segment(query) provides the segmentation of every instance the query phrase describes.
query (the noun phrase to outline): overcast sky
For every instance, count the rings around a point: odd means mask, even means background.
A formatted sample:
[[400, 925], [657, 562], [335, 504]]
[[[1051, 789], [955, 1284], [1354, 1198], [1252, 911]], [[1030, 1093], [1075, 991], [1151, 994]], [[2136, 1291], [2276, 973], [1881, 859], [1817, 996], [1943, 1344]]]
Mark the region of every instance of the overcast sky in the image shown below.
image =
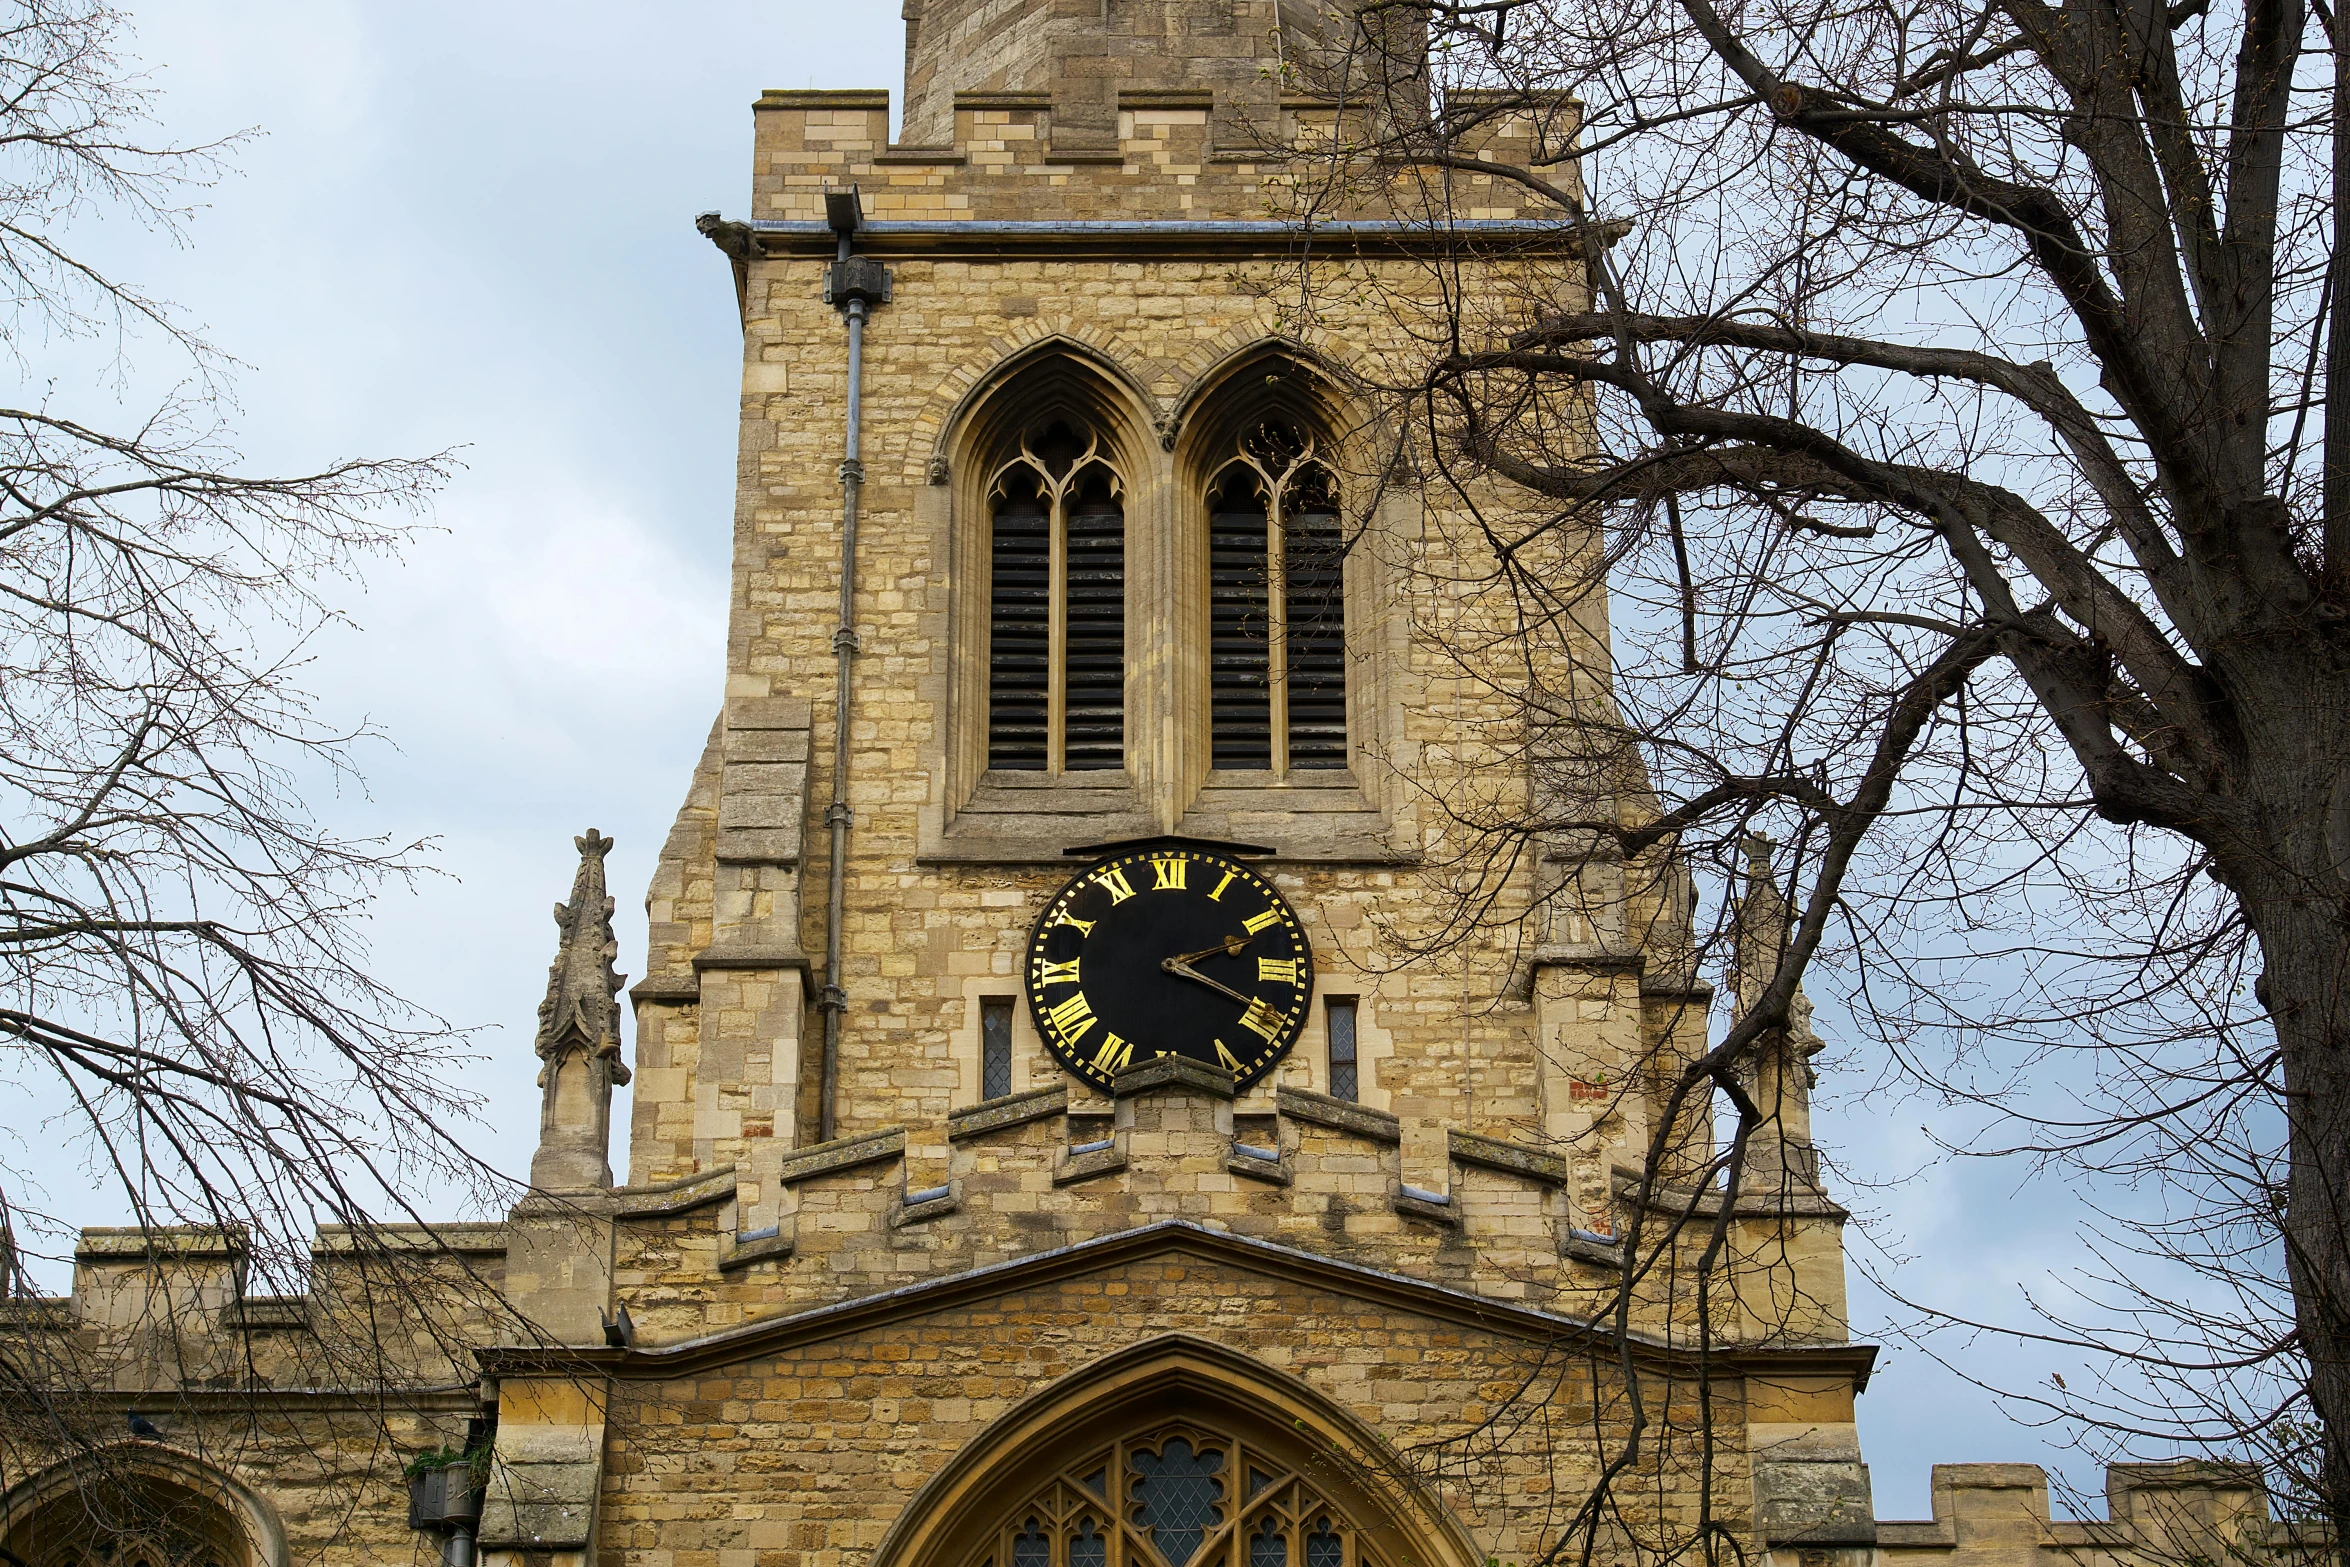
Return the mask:
[[[536, 1127], [531, 1028], [580, 829], [611, 833], [624, 969], [642, 969], [642, 891], [719, 695], [737, 389], [738, 331], [726, 266], [690, 223], [703, 209], [747, 216], [751, 102], [762, 87], [899, 87], [901, 32], [895, 4], [759, 3], [218, 3], [136, 5], [139, 53], [157, 69], [166, 123], [182, 139], [261, 128], [178, 251], [143, 276], [243, 360], [244, 448], [255, 469], [306, 470], [343, 454], [413, 454], [462, 445], [465, 467], [437, 509], [441, 532], [374, 577], [354, 608], [363, 629], [330, 642], [312, 678], [331, 712], [372, 717], [398, 742], [370, 763], [371, 799], [327, 803], [337, 824], [439, 839], [444, 882], [385, 906], [375, 932], [383, 976], [456, 1022], [497, 1025], [467, 1077], [491, 1098], [477, 1145], [507, 1170], [525, 1169]], [[2045, 1193], [2015, 1202], [2016, 1171], [1928, 1166], [1914, 1182], [1859, 1198], [1873, 1229], [1852, 1248], [1921, 1298], [1966, 1311], [2012, 1314], [2021, 1284], [2041, 1288], [2071, 1257], [2071, 1214]], [[1915, 1352], [1891, 1347], [1861, 1411], [1880, 1517], [1925, 1517], [1930, 1461], [2067, 1460], [2092, 1488], [2095, 1471], [2003, 1419], [1988, 1399]], [[1856, 1102], [1829, 1109], [1818, 1130], [1856, 1169], [1881, 1178], [1921, 1168], [1915, 1104]], [[1882, 1302], [1855, 1276], [1855, 1333], [1881, 1330]]]

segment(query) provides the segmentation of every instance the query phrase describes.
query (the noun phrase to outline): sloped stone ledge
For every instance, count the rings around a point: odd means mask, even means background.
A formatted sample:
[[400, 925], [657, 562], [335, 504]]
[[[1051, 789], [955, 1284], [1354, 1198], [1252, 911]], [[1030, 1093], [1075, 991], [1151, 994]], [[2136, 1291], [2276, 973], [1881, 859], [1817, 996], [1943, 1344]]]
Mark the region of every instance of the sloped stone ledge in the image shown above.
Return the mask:
[[1401, 1122], [1394, 1116], [1348, 1100], [1343, 1100], [1310, 1090], [1282, 1086], [1276, 1093], [1276, 1109], [1282, 1114], [1304, 1122], [1347, 1133], [1388, 1146], [1401, 1146]]
[[970, 1139], [1063, 1113], [1068, 1104], [1068, 1090], [1064, 1084], [996, 1098], [952, 1113], [946, 1123], [949, 1142]]

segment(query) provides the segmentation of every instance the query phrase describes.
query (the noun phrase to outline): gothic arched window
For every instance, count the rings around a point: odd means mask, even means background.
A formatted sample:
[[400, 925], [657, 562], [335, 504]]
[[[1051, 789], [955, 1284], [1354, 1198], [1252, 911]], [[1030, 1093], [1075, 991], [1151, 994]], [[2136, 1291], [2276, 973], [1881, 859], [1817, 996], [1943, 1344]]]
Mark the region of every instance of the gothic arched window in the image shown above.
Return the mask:
[[1068, 421], [1055, 421], [1023, 436], [1020, 453], [998, 470], [991, 483], [987, 765], [992, 769], [1055, 772], [1109, 771], [1124, 767], [1125, 582], [1123, 484], [1102, 456], [1095, 432]]
[[1186, 1421], [1094, 1450], [1045, 1481], [968, 1559], [968, 1567], [1382, 1567], [1353, 1523], [1302, 1475], [1230, 1433]]
[[13, 1556], [36, 1567], [248, 1567], [255, 1557], [238, 1521], [219, 1501], [169, 1482], [134, 1476], [107, 1475], [67, 1484], [16, 1522], [6, 1540]]
[[1344, 542], [1334, 480], [1317, 455], [1313, 439], [1285, 420], [1256, 423], [1237, 443], [1238, 449], [1212, 480], [1209, 491], [1210, 691], [1212, 764], [1219, 769], [1274, 770], [1344, 769], [1348, 764], [1345, 680]]

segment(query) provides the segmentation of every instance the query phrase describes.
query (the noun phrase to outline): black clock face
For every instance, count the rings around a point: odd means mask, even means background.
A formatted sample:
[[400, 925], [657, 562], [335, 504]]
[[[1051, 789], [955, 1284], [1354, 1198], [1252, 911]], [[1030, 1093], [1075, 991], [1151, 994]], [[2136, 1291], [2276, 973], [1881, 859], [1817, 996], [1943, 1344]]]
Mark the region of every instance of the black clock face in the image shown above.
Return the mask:
[[1206, 850], [1166, 847], [1113, 856], [1078, 874], [1047, 906], [1028, 945], [1027, 996], [1041, 1035], [1068, 1071], [1106, 1090], [1118, 1069], [1161, 1055], [1180, 1055], [1231, 1070], [1242, 1089], [1258, 1080], [1288, 1052], [1303, 1024], [1312, 988], [1310, 949], [1296, 914], [1270, 884], [1247, 867]]

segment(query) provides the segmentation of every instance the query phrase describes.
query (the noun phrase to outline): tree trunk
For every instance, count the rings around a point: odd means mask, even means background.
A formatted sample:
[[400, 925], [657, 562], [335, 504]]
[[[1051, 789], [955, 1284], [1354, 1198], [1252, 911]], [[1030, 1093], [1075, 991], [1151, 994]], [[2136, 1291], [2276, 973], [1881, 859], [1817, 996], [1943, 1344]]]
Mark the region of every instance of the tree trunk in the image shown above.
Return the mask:
[[2310, 1400], [2323, 1429], [2323, 1505], [2339, 1531], [2350, 1518], [2350, 931], [2339, 899], [2311, 895], [2333, 876], [2304, 880], [2298, 895], [2263, 907], [2244, 900], [2264, 952], [2262, 996], [2278, 1030], [2289, 1120], [2289, 1175], [2283, 1229], [2298, 1332], [2308, 1367]]

